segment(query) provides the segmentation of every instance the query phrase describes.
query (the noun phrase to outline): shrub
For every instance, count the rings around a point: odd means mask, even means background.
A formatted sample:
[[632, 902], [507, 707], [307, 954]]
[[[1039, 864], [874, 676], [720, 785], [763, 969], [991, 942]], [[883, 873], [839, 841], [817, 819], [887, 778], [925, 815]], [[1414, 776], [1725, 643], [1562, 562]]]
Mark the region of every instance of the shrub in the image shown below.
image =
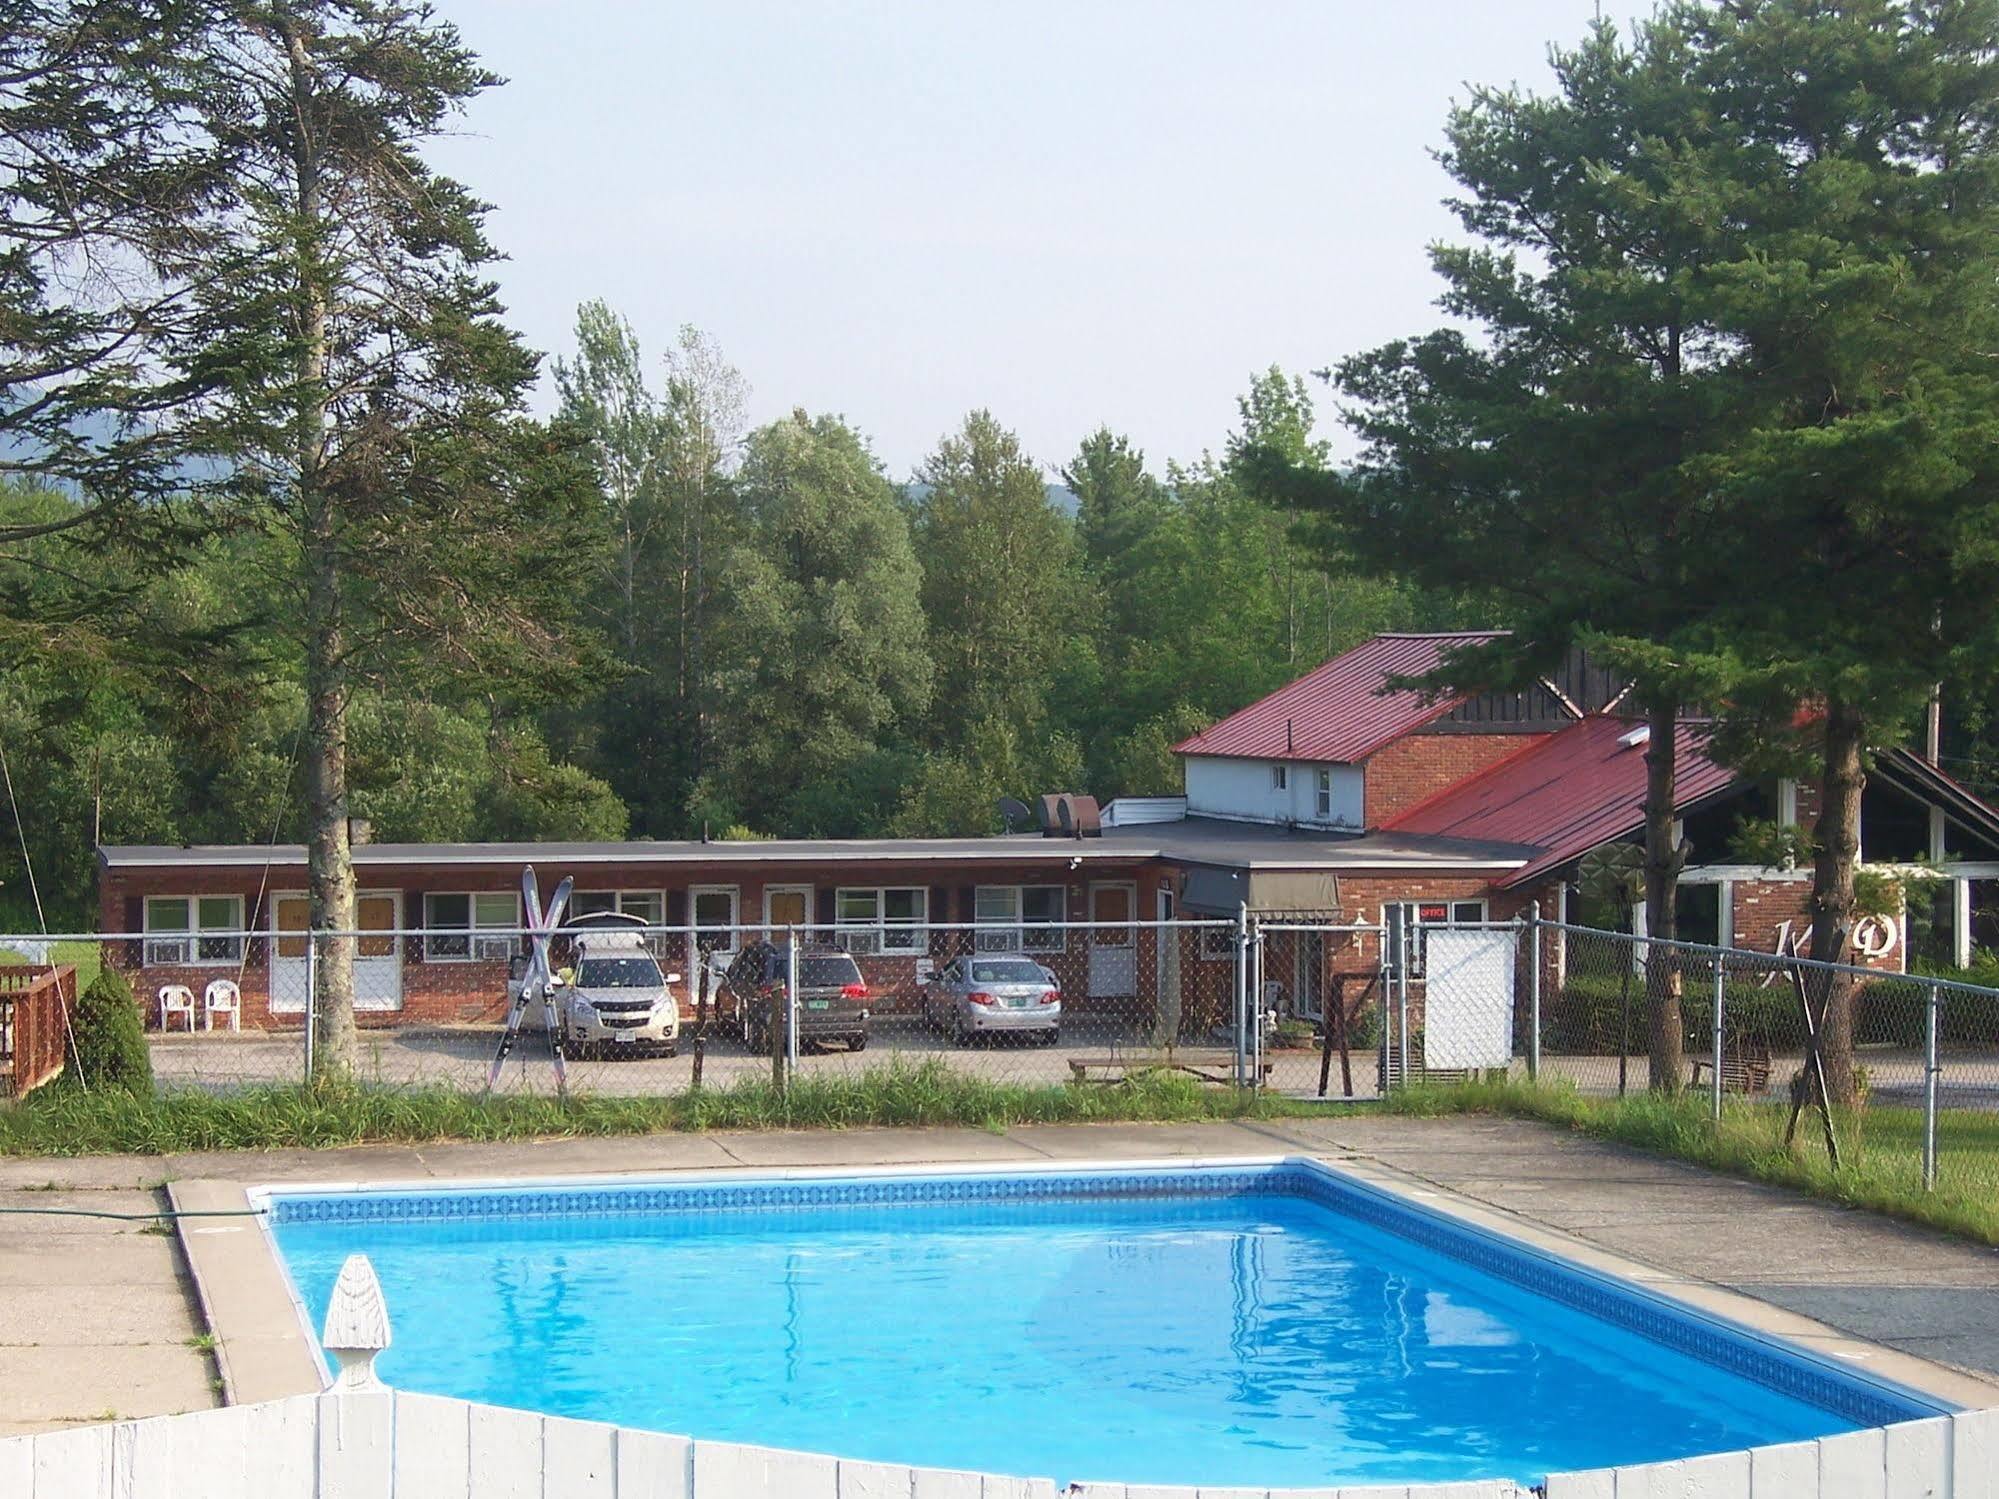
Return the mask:
[[148, 1097], [154, 1092], [149, 1053], [144, 1034], [143, 1017], [128, 981], [114, 968], [105, 966], [85, 986], [71, 1009], [71, 1057], [63, 1077], [82, 1089], [113, 1091]]

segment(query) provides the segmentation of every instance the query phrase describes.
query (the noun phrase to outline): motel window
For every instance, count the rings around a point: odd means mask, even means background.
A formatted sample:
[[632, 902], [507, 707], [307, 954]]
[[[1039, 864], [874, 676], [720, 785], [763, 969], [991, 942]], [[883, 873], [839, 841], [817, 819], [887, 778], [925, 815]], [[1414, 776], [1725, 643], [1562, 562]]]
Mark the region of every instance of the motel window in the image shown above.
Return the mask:
[[1382, 910], [1383, 920], [1392, 926], [1400, 918], [1405, 967], [1411, 978], [1422, 978], [1425, 970], [1424, 933], [1430, 929], [1481, 925], [1487, 920], [1486, 903], [1482, 900], [1460, 900], [1456, 901], [1424, 901], [1385, 903]]
[[1283, 764], [1276, 764], [1271, 767], [1271, 787], [1274, 792], [1284, 792], [1288, 787], [1288, 767]]
[[570, 903], [570, 914], [579, 917], [615, 913], [641, 920], [648, 929], [641, 940], [658, 956], [665, 956], [666, 946], [664, 893], [657, 890], [576, 891]]
[[144, 909], [144, 960], [150, 966], [222, 965], [240, 963], [243, 957], [244, 902], [241, 896], [147, 897]]
[[975, 893], [975, 919], [981, 929], [976, 934], [976, 947], [981, 951], [1021, 951], [1039, 953], [1058, 953], [1066, 950], [1066, 928], [1047, 924], [1064, 922], [1066, 910], [1066, 888], [1061, 886], [979, 886]]
[[740, 949], [739, 890], [736, 886], [696, 886], [689, 891], [689, 921], [695, 932], [697, 950], [706, 953], [734, 953]]
[[577, 916], [617, 913], [637, 918], [650, 927], [664, 926], [664, 895], [658, 890], [619, 890], [614, 891], [577, 891], [572, 899], [570, 909]]
[[837, 943], [848, 951], [857, 954], [882, 953], [919, 953], [927, 947], [928, 892], [924, 887], [841, 888], [836, 891]]
[[1331, 821], [1333, 807], [1332, 772], [1329, 768], [1321, 767], [1315, 773], [1315, 816], [1322, 821]]
[[423, 901], [424, 921], [423, 955], [426, 961], [507, 961], [519, 951], [521, 918], [518, 896], [511, 892], [427, 893]]

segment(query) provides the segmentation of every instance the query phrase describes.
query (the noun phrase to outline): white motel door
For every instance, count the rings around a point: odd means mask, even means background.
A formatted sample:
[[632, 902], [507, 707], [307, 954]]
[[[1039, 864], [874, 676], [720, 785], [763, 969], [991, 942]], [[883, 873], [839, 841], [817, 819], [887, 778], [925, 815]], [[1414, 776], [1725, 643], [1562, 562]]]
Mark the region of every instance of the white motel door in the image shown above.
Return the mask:
[[1136, 931], [1130, 924], [1136, 917], [1136, 885], [1131, 883], [1100, 882], [1090, 885], [1090, 944], [1088, 968], [1088, 992], [1092, 998], [1126, 998], [1136, 995]]
[[[394, 935], [400, 924], [400, 896], [392, 892], [366, 892], [357, 896], [357, 924], [360, 932], [355, 961], [356, 1009], [380, 1011], [402, 1008], [402, 962], [399, 938]], [[271, 1012], [275, 1014], [304, 1014], [306, 1007], [308, 976], [308, 952], [309, 898], [303, 893], [278, 894], [272, 899]]]

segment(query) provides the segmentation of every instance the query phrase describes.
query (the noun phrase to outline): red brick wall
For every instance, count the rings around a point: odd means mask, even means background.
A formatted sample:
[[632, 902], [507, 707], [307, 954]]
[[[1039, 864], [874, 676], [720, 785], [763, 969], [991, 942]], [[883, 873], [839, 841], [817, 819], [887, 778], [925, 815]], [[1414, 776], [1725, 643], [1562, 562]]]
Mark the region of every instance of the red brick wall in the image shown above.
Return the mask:
[[[1804, 936], [1813, 923], [1809, 908], [1812, 885], [1809, 876], [1786, 880], [1734, 881], [1731, 885], [1734, 946], [1760, 952], [1777, 952], [1788, 921], [1788, 939], [1798, 944], [1796, 951], [1810, 955]], [[1904, 971], [1906, 960], [1906, 925], [1898, 916], [1895, 923], [1896, 940], [1893, 950], [1877, 959], [1849, 950], [1844, 961], [1895, 971]]]
[[1364, 762], [1363, 816], [1365, 827], [1376, 828], [1402, 812], [1464, 780], [1499, 759], [1525, 746], [1535, 735], [1520, 733], [1434, 733], [1417, 733], [1392, 741]]
[[[1067, 919], [1087, 920], [1091, 881], [1135, 882], [1134, 918], [1154, 920], [1157, 888], [1172, 872], [1142, 867], [1088, 867], [1070, 872], [1064, 864], [954, 866], [891, 863], [824, 867], [664, 864], [566, 868], [552, 863], [536, 865], [545, 895], [565, 873], [574, 875], [579, 889], [665, 890], [671, 905], [693, 885], [734, 885], [738, 892], [738, 923], [745, 940], [760, 933], [766, 885], [812, 885], [816, 889], [810, 919], [817, 922], [823, 894], [842, 886], [919, 886], [929, 890], [932, 922], [971, 921], [971, 889], [977, 885], [1056, 884], [1068, 886]], [[237, 895], [243, 898], [246, 927], [255, 934], [269, 931], [271, 895], [304, 889], [302, 869], [247, 867], [101, 870], [100, 893], [102, 931], [141, 931], [141, 901], [145, 895]], [[498, 1023], [506, 1013], [506, 962], [425, 960], [418, 936], [403, 941], [400, 1009], [360, 1012], [361, 1026], [424, 1023]], [[111, 944], [106, 956], [130, 977], [151, 1021], [161, 985], [186, 984], [199, 1000], [207, 982], [218, 977], [241, 981], [244, 1026], [258, 1028], [300, 1026], [302, 1015], [272, 1013], [268, 939], [253, 937], [243, 961], [187, 966], [145, 965], [141, 941]], [[421, 927], [423, 892], [517, 891], [518, 865], [501, 866], [365, 866], [357, 872], [362, 890], [400, 892], [405, 928]], [[860, 964], [885, 1013], [914, 1010], [918, 999], [916, 955], [861, 955]], [[1071, 929], [1064, 952], [1041, 956], [1063, 985], [1066, 1005], [1089, 1009], [1087, 931]], [[1142, 930], [1134, 935], [1138, 996], [1102, 1001], [1121, 1010], [1153, 1002], [1157, 959], [1156, 934]], [[929, 952], [940, 962], [964, 948], [968, 933], [932, 931]], [[661, 958], [668, 971], [687, 971], [686, 943], [676, 935], [664, 940]], [[683, 1015], [693, 1016], [692, 988], [679, 984]]]

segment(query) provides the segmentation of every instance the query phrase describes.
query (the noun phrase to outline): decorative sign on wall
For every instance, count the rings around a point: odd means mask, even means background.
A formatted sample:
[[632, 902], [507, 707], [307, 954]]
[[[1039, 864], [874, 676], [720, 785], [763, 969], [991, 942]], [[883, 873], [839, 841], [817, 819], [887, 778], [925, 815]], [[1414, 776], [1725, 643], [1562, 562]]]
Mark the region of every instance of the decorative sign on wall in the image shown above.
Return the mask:
[[[1869, 915], [1861, 918], [1852, 929], [1851, 942], [1855, 954], [1862, 962], [1877, 963], [1893, 954], [1901, 940], [1901, 926], [1896, 917]], [[1795, 932], [1793, 919], [1785, 919], [1776, 929], [1774, 951], [1781, 957], [1808, 955], [1814, 927], [1809, 923]], [[1763, 978], [1766, 987], [1776, 982], [1779, 975], [1773, 972]]]

